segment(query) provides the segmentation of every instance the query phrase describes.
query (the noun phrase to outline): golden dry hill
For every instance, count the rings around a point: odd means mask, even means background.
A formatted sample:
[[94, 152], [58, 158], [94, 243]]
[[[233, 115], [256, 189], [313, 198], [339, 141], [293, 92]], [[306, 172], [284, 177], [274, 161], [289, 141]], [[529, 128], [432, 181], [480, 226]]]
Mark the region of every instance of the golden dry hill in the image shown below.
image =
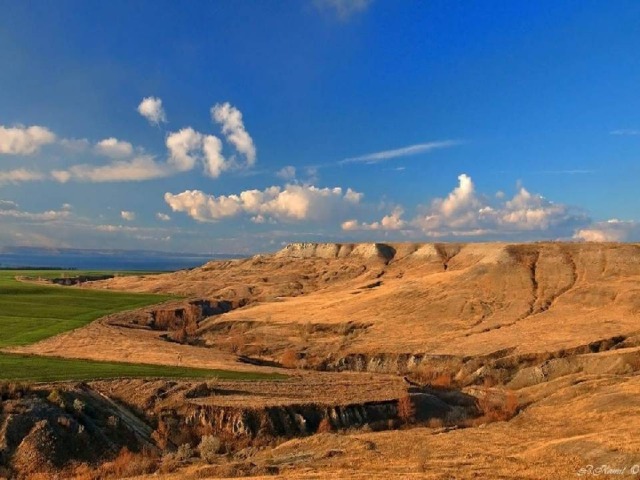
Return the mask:
[[287, 373], [293, 377], [285, 382], [259, 382], [249, 385], [220, 381], [213, 385], [174, 382], [120, 381], [68, 387], [77, 395], [109, 397], [144, 417], [150, 432], [143, 440], [154, 444], [161, 432], [171, 449], [184, 442], [196, 444], [205, 430], [226, 439], [228, 455], [209, 465], [189, 461], [164, 470], [164, 478], [216, 478], [247, 475], [287, 478], [573, 478], [587, 466], [631, 469], [640, 462], [640, 444], [635, 440], [640, 402], [640, 244], [553, 243], [491, 244], [290, 244], [279, 252], [239, 260], [212, 262], [195, 269], [156, 276], [124, 277], [89, 283], [82, 287], [179, 294], [185, 299], [101, 319], [88, 326], [16, 351], [36, 354]]

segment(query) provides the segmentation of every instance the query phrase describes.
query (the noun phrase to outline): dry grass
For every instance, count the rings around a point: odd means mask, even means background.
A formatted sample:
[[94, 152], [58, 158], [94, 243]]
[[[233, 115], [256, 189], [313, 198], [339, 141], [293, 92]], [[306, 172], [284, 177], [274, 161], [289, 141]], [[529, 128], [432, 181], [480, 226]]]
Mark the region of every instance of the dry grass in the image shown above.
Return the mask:
[[158, 467], [158, 459], [157, 455], [149, 451], [144, 451], [140, 453], [133, 453], [125, 447], [120, 452], [116, 458], [112, 462], [108, 462], [102, 465], [99, 471], [100, 477], [109, 479], [113, 478], [117, 479], [137, 476], [152, 473], [156, 471]]

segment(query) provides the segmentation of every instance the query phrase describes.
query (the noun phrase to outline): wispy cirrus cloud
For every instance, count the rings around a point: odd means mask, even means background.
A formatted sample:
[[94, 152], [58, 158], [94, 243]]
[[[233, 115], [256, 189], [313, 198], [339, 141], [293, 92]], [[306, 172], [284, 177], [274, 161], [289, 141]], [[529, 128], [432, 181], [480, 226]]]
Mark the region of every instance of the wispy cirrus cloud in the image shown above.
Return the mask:
[[359, 163], [374, 164], [397, 158], [406, 157], [428, 152], [439, 149], [443, 149], [458, 146], [464, 142], [457, 140], [444, 140], [411, 145], [394, 149], [376, 152], [358, 156], [346, 158], [337, 163], [342, 164]]
[[355, 14], [365, 11], [373, 2], [373, 0], [315, 0], [315, 6], [321, 10], [328, 11], [336, 15], [341, 20], [345, 21]]
[[0, 171], [0, 185], [8, 183], [12, 183], [14, 184], [32, 181], [40, 181], [45, 179], [47, 177], [42, 173], [37, 171], [24, 169], [25, 168], [16, 169], [5, 171]]
[[610, 131], [611, 136], [612, 135], [622, 135], [622, 136], [626, 135], [631, 136], [640, 135], [640, 129], [618, 129], [616, 130]]

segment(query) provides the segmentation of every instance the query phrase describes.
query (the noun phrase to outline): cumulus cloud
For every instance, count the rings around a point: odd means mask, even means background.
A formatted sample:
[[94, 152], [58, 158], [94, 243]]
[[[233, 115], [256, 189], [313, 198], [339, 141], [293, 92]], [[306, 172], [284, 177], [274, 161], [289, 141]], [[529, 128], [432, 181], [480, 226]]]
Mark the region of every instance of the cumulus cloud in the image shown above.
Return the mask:
[[56, 141], [56, 135], [47, 128], [39, 126], [33, 126], [27, 127], [23, 126], [7, 127], [0, 125], [0, 154], [21, 155], [29, 155], [37, 152], [44, 145], [50, 144]]
[[456, 236], [471, 236], [525, 232], [547, 232], [552, 229], [559, 234], [565, 234], [588, 221], [586, 215], [565, 205], [552, 202], [540, 195], [531, 193], [523, 187], [519, 188], [516, 194], [509, 200], [498, 199], [493, 204], [487, 196], [477, 194], [474, 183], [468, 175], [462, 173], [458, 178], [459, 184], [445, 199], [434, 199], [424, 213], [416, 218], [412, 223], [428, 235], [435, 236], [451, 235]]
[[67, 170], [56, 170], [51, 172], [51, 175], [57, 182], [64, 183], [71, 180], [82, 182], [93, 182], [97, 183], [108, 182], [141, 181], [164, 177], [172, 173], [165, 165], [157, 163], [152, 155], [143, 155], [128, 161], [114, 161], [110, 164], [99, 166], [87, 164], [74, 165]]
[[305, 185], [288, 185], [284, 187], [273, 186], [263, 190], [246, 190], [237, 195], [222, 195], [217, 197], [198, 190], [190, 190], [177, 194], [165, 193], [165, 200], [173, 211], [185, 213], [199, 222], [210, 222], [246, 214], [252, 216], [254, 222], [261, 223], [269, 219], [291, 221], [323, 220], [343, 212], [360, 201], [363, 195], [348, 188], [345, 192], [341, 187], [329, 188], [321, 188]]
[[403, 218], [404, 211], [399, 206], [379, 221], [368, 223], [351, 219], [341, 224], [344, 231], [396, 231], [411, 232], [429, 237], [496, 237], [525, 233], [529, 236], [551, 236], [555, 238], [571, 236], [575, 230], [589, 224], [589, 219], [585, 214], [566, 205], [554, 203], [537, 194], [533, 194], [521, 186], [512, 198], [505, 198], [505, 195], [492, 196], [479, 194], [471, 177], [462, 173], [458, 178], [458, 184], [446, 197], [433, 199], [426, 207], [419, 208], [420, 213], [410, 220]]
[[135, 220], [136, 216], [135, 212], [129, 211], [121, 211], [121, 216], [124, 220], [128, 221], [132, 221]]
[[166, 145], [169, 151], [169, 164], [174, 167], [179, 171], [187, 171], [193, 169], [197, 161], [202, 150], [203, 135], [196, 131], [190, 127], [181, 129], [177, 132], [173, 132], [168, 135], [166, 141]]
[[152, 125], [158, 125], [167, 121], [166, 115], [162, 105], [162, 99], [155, 97], [144, 97], [137, 109], [138, 113], [147, 119]]
[[372, 164], [381, 162], [396, 158], [410, 156], [428, 152], [433, 150], [446, 148], [455, 146], [460, 144], [462, 142], [450, 140], [449, 140], [412, 145], [396, 149], [377, 152], [354, 157], [347, 158], [339, 162], [339, 164], [358, 163], [363, 163]]
[[282, 168], [276, 173], [276, 176], [285, 180], [294, 180], [296, 177], [296, 168], [293, 166], [286, 166]]
[[45, 179], [45, 175], [40, 172], [21, 168], [17, 169], [5, 171], [0, 171], [0, 184], [11, 183], [19, 183], [33, 181], [39, 181]]
[[331, 11], [341, 20], [347, 20], [353, 15], [365, 11], [370, 6], [373, 0], [316, 0], [316, 5], [321, 9]]
[[625, 221], [617, 219], [611, 219], [607, 221], [594, 223], [586, 228], [577, 230], [573, 239], [591, 242], [611, 242], [636, 241], [640, 239], [640, 222], [636, 221]]
[[238, 109], [227, 102], [214, 105], [211, 109], [211, 115], [213, 120], [222, 126], [222, 132], [225, 136], [226, 140], [233, 145], [238, 152], [244, 156], [249, 167], [254, 165], [256, 160], [256, 149], [251, 137], [245, 128], [242, 114]]
[[168, 215], [164, 213], [158, 212], [157, 214], [156, 212], [156, 217], [158, 220], [166, 222], [171, 220], [171, 217]]
[[221, 140], [212, 135], [208, 135], [203, 138], [203, 150], [204, 156], [203, 160], [205, 173], [212, 178], [218, 178], [222, 172], [228, 168], [228, 164], [225, 159], [222, 153], [222, 148], [223, 148]]
[[119, 140], [113, 137], [111, 137], [100, 141], [96, 144], [95, 149], [96, 153], [112, 158], [123, 158], [130, 157], [133, 153], [133, 147], [131, 143]]
[[402, 217], [404, 210], [397, 206], [390, 214], [385, 216], [379, 221], [371, 223], [361, 223], [356, 220], [350, 220], [343, 222], [341, 226], [344, 231], [374, 231], [378, 230], [393, 231], [404, 230], [407, 226], [407, 222]]

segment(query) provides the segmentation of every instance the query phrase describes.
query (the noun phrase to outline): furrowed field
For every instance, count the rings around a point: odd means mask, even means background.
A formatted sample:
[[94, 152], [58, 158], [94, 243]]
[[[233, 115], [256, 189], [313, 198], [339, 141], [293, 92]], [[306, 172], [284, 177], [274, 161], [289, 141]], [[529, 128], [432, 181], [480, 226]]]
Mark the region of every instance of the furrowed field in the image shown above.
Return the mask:
[[[65, 274], [74, 276], [85, 272], [75, 272], [0, 270], [0, 348], [30, 344], [66, 331], [81, 327], [105, 315], [159, 303], [174, 297], [163, 295], [130, 293], [92, 290], [36, 284], [16, 280], [16, 277], [51, 278]], [[114, 377], [209, 377], [247, 379], [269, 378], [273, 376], [226, 371], [150, 365], [61, 359], [56, 358], [18, 355], [0, 352], [0, 380], [27, 380], [40, 381], [63, 380], [79, 380]], [[102, 274], [110, 272], [89, 272], [93, 274]]]

